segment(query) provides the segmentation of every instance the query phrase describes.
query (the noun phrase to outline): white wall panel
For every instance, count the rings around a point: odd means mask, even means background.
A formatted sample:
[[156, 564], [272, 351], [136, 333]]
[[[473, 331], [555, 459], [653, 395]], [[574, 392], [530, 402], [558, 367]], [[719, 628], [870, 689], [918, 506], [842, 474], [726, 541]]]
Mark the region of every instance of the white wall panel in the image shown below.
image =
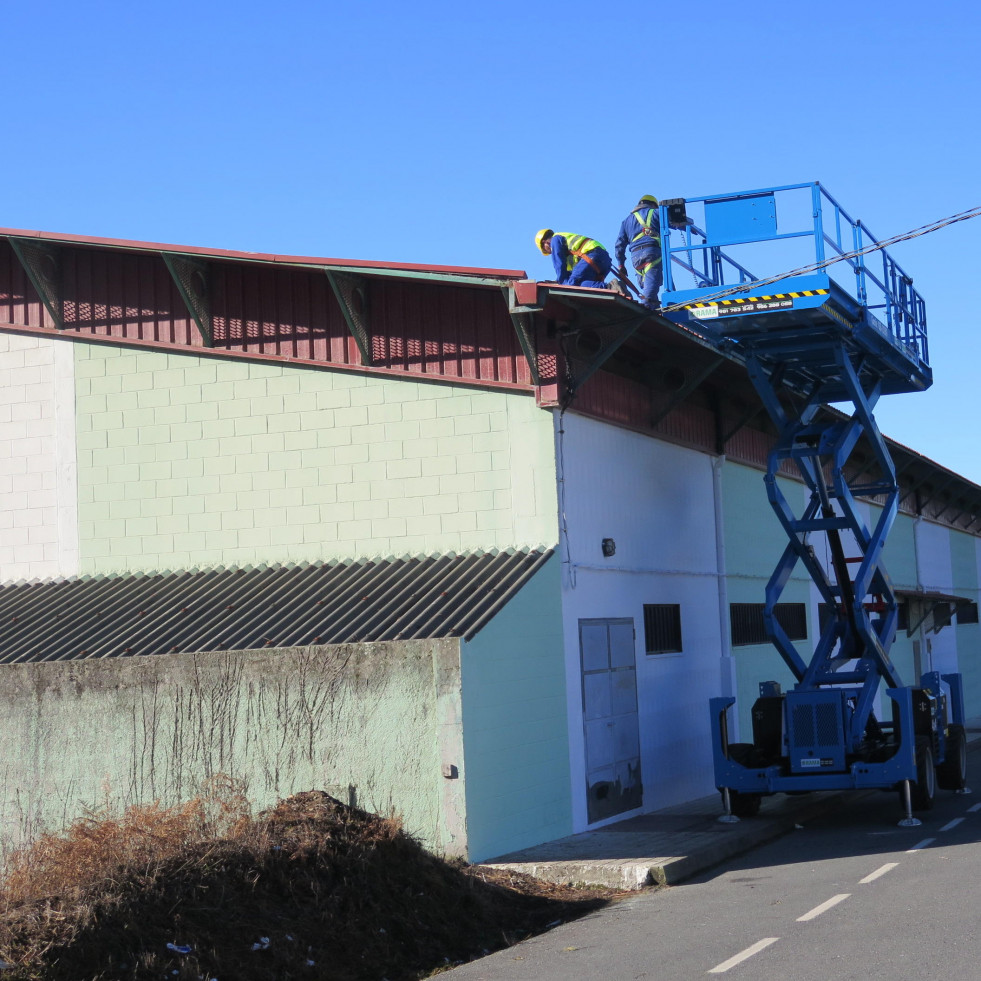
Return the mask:
[[[707, 698], [722, 693], [722, 659], [711, 457], [569, 414], [558, 421], [565, 433], [558, 433], [560, 491], [569, 533], [562, 546], [564, 574], [564, 617], [568, 679], [574, 819], [577, 831], [587, 826], [578, 623], [579, 619], [630, 617], [634, 620], [644, 808], [647, 812], [714, 792]], [[677, 654], [645, 654], [643, 606], [652, 603], [681, 605], [683, 653]], [[617, 554], [604, 559], [601, 549], [602, 538], [614, 538]]]
[[7, 582], [78, 573], [77, 493], [75, 441], [75, 396], [72, 345], [67, 341], [0, 333], [0, 581]]

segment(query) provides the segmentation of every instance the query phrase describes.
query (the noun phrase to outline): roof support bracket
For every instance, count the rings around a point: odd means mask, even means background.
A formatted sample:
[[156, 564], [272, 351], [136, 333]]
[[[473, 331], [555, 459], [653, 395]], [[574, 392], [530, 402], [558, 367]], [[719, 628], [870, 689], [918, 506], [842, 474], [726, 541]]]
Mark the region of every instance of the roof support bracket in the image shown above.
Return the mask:
[[47, 244], [43, 245], [28, 239], [9, 237], [9, 241], [29, 280], [42, 301], [56, 329], [64, 329], [64, 325], [61, 284], [61, 266], [59, 250]]
[[677, 406], [696, 390], [716, 369], [725, 359], [721, 356], [707, 363], [702, 369], [687, 380], [681, 388], [677, 390], [664, 407], [652, 417], [651, 428], [656, 428], [673, 410]]
[[360, 353], [362, 366], [371, 366], [373, 362], [368, 325], [368, 298], [367, 281], [364, 277], [329, 269], [324, 269], [328, 280], [340, 307], [348, 328], [354, 339]]
[[205, 346], [213, 347], [213, 336], [211, 328], [210, 303], [210, 279], [208, 263], [186, 257], [168, 253], [161, 253], [170, 274], [175, 283], [188, 310], [198, 327]]
[[598, 371], [623, 343], [631, 337], [641, 325], [650, 318], [646, 313], [639, 317], [610, 324], [582, 326], [560, 334], [560, 340], [569, 373], [567, 383], [566, 404], [571, 401], [588, 378]]
[[537, 352], [533, 329], [533, 315], [529, 313], [521, 313], [511, 312], [511, 318], [523, 353], [528, 363], [532, 382], [536, 386], [541, 386], [541, 380], [538, 368]]

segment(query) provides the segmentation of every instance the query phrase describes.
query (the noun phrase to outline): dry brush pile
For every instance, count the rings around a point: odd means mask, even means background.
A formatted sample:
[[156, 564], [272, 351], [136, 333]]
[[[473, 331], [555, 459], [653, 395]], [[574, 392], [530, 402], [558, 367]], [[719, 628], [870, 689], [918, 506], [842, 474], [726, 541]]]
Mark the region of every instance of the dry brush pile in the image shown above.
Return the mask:
[[218, 780], [201, 796], [177, 808], [131, 807], [117, 817], [106, 811], [84, 817], [62, 834], [47, 834], [13, 856], [0, 887], [0, 956], [10, 967], [0, 972], [1, 981], [116, 981], [151, 978], [233, 981], [304, 979], [392, 981], [423, 977], [448, 964], [466, 961], [598, 907], [611, 896], [544, 884], [524, 876], [449, 863], [429, 854], [394, 821], [345, 806], [319, 790], [298, 794], [253, 818], [246, 800], [231, 781]]

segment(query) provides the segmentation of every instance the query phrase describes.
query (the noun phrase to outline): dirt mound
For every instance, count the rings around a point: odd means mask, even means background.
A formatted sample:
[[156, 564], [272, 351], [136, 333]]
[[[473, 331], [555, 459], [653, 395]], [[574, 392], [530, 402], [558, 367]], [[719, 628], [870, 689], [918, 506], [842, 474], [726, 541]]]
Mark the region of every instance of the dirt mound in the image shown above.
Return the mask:
[[220, 782], [201, 797], [177, 808], [133, 807], [117, 818], [105, 813], [87, 816], [61, 835], [45, 835], [14, 857], [0, 889], [0, 957], [13, 967], [0, 973], [2, 981], [126, 979], [330, 979], [334, 981], [396, 981], [424, 976], [445, 965], [469, 960], [600, 906], [612, 896], [550, 885], [524, 876], [449, 863], [426, 852], [397, 823], [344, 805], [320, 791], [303, 792], [252, 818], [246, 801], [232, 784]]

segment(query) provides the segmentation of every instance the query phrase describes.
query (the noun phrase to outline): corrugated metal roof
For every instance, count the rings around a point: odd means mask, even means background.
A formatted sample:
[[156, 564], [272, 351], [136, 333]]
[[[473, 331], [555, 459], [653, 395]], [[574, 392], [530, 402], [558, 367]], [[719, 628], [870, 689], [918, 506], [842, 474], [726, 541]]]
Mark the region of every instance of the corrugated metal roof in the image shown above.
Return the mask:
[[68, 660], [183, 652], [199, 652], [449, 637], [472, 638], [549, 559], [550, 548], [355, 561], [78, 578], [20, 583], [0, 587], [0, 663]]

